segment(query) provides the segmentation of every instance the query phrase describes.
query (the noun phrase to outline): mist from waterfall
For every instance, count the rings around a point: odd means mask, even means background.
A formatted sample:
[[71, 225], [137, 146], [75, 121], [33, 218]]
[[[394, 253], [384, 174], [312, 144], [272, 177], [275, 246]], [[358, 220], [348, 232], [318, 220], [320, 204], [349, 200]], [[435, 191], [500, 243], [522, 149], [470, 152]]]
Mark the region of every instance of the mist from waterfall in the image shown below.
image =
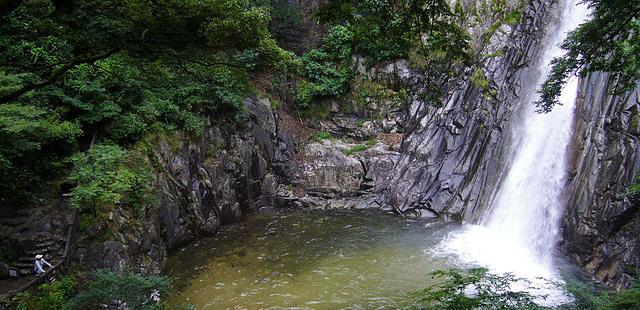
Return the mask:
[[537, 78], [530, 87], [532, 93], [524, 97], [524, 112], [520, 126], [514, 126], [514, 143], [509, 167], [488, 211], [481, 220], [480, 225], [467, 225], [463, 231], [452, 235], [442, 243], [439, 250], [455, 256], [460, 263], [484, 266], [494, 273], [511, 273], [517, 276], [532, 279], [540, 278], [557, 279], [552, 258], [563, 210], [562, 190], [566, 179], [567, 169], [567, 154], [570, 141], [578, 83], [577, 78], [572, 78], [563, 90], [560, 99], [561, 105], [548, 114], [537, 114], [532, 103], [538, 98], [535, 91], [544, 80], [550, 71], [549, 63], [554, 57], [562, 55], [561, 43], [566, 36], [567, 32], [574, 29], [588, 17], [588, 8], [577, 0], [561, 1], [561, 13], [557, 22], [551, 26], [544, 39], [544, 48]]

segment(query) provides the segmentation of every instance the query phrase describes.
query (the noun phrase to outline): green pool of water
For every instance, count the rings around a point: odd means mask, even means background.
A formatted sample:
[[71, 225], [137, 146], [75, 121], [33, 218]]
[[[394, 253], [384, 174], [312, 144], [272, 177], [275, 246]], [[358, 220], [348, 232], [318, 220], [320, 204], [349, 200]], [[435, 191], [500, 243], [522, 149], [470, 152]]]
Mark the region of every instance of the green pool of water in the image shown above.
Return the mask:
[[229, 226], [217, 236], [191, 244], [172, 255], [165, 273], [176, 279], [177, 293], [170, 298], [170, 304], [177, 306], [191, 304], [200, 309], [351, 309], [394, 308], [402, 306], [408, 299], [406, 294], [431, 284], [430, 271], [450, 267], [444, 258], [432, 257], [427, 252], [450, 231], [460, 225], [408, 219], [378, 211], [369, 210], [355, 211], [306, 211], [286, 209], [270, 209], [261, 211], [241, 223]]

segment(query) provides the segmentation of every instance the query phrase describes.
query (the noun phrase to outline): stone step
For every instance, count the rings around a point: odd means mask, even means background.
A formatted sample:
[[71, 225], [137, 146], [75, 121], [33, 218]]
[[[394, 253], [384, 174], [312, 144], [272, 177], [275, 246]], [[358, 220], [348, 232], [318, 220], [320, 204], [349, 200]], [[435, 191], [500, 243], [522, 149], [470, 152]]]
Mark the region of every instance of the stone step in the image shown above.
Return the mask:
[[57, 244], [57, 241], [56, 241], [49, 239], [48, 240], [40, 242], [35, 246], [40, 247], [44, 247], [53, 245]]
[[0, 224], [7, 226], [17, 226], [22, 224], [25, 223], [26, 219], [27, 218], [23, 218], [19, 217], [21, 218], [0, 218]]
[[17, 262], [33, 262], [35, 258], [34, 257], [30, 257], [22, 256], [24, 257], [20, 257]]
[[40, 254], [44, 254], [41, 252], [47, 252], [56, 251], [60, 249], [62, 247], [32, 247], [27, 250], [24, 251], [27, 255], [28, 256], [32, 254], [35, 255]]
[[51, 251], [54, 251], [60, 248], [61, 247], [55, 246], [35, 246], [30, 248], [24, 252], [29, 254], [34, 253]]
[[34, 266], [34, 262], [22, 262], [18, 263], [15, 263], [11, 266], [21, 269], [33, 268]]
[[27, 208], [20, 208], [16, 210], [16, 215], [26, 217], [30, 215], [33, 211], [31, 209]]

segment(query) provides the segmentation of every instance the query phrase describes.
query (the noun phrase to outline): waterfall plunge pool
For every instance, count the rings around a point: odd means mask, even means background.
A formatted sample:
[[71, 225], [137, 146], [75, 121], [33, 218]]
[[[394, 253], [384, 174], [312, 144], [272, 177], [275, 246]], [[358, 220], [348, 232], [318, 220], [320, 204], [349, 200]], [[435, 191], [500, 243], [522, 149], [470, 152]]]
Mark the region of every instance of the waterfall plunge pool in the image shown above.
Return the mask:
[[[228, 226], [216, 236], [195, 242], [173, 253], [164, 272], [173, 278], [177, 291], [169, 300], [171, 306], [193, 304], [199, 309], [391, 309], [405, 306], [411, 299], [406, 295], [434, 283], [430, 275], [433, 270], [473, 266], [462, 261], [455, 251], [442, 251], [449, 241], [454, 242], [456, 235], [472, 227], [424, 219], [413, 220], [376, 210], [307, 211], [294, 209], [263, 209], [242, 222]], [[555, 265], [566, 278], [578, 279], [579, 269], [555, 254]]]

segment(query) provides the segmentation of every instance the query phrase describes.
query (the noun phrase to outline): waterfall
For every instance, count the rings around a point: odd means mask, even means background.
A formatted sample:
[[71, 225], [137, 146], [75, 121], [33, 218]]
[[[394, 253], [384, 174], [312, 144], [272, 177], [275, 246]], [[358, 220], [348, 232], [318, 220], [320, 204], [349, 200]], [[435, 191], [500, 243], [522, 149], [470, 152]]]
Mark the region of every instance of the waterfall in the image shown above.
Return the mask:
[[[561, 194], [565, 181], [567, 169], [566, 165], [578, 85], [578, 79], [573, 77], [564, 88], [559, 101], [563, 104], [547, 114], [539, 115], [529, 101], [526, 107], [523, 127], [514, 129], [521, 137], [521, 142], [517, 147], [509, 170], [496, 196], [489, 212], [480, 223], [491, 231], [525, 247], [541, 264], [551, 264], [551, 254], [554, 248], [564, 205]], [[557, 29], [551, 29], [545, 38], [546, 48], [542, 57], [540, 72], [536, 85], [540, 85], [544, 81], [550, 70], [549, 62], [555, 57], [562, 55], [562, 50], [559, 46], [565, 37], [567, 32], [575, 28], [587, 18], [588, 12], [585, 5], [577, 5], [577, 0], [565, 2], [562, 16]], [[528, 96], [527, 99], [537, 99], [536, 96]]]
[[532, 103], [538, 98], [535, 91], [544, 80], [550, 71], [550, 61], [563, 52], [560, 46], [568, 31], [574, 29], [589, 16], [588, 8], [577, 0], [562, 1], [561, 13], [558, 20], [551, 26], [544, 39], [544, 51], [540, 60], [536, 79], [531, 79], [536, 85], [529, 85], [530, 92], [524, 99], [523, 117], [520, 126], [513, 126], [514, 142], [509, 166], [487, 212], [483, 217], [479, 225], [467, 225], [463, 231], [452, 235], [441, 244], [442, 250], [457, 257], [461, 263], [485, 266], [495, 273], [511, 273], [517, 276], [532, 279], [541, 277], [556, 280], [556, 272], [553, 266], [552, 255], [556, 242], [563, 209], [562, 190], [566, 179], [568, 146], [570, 142], [577, 88], [577, 78], [572, 78], [563, 90], [560, 99], [561, 105], [548, 114], [537, 114]]

